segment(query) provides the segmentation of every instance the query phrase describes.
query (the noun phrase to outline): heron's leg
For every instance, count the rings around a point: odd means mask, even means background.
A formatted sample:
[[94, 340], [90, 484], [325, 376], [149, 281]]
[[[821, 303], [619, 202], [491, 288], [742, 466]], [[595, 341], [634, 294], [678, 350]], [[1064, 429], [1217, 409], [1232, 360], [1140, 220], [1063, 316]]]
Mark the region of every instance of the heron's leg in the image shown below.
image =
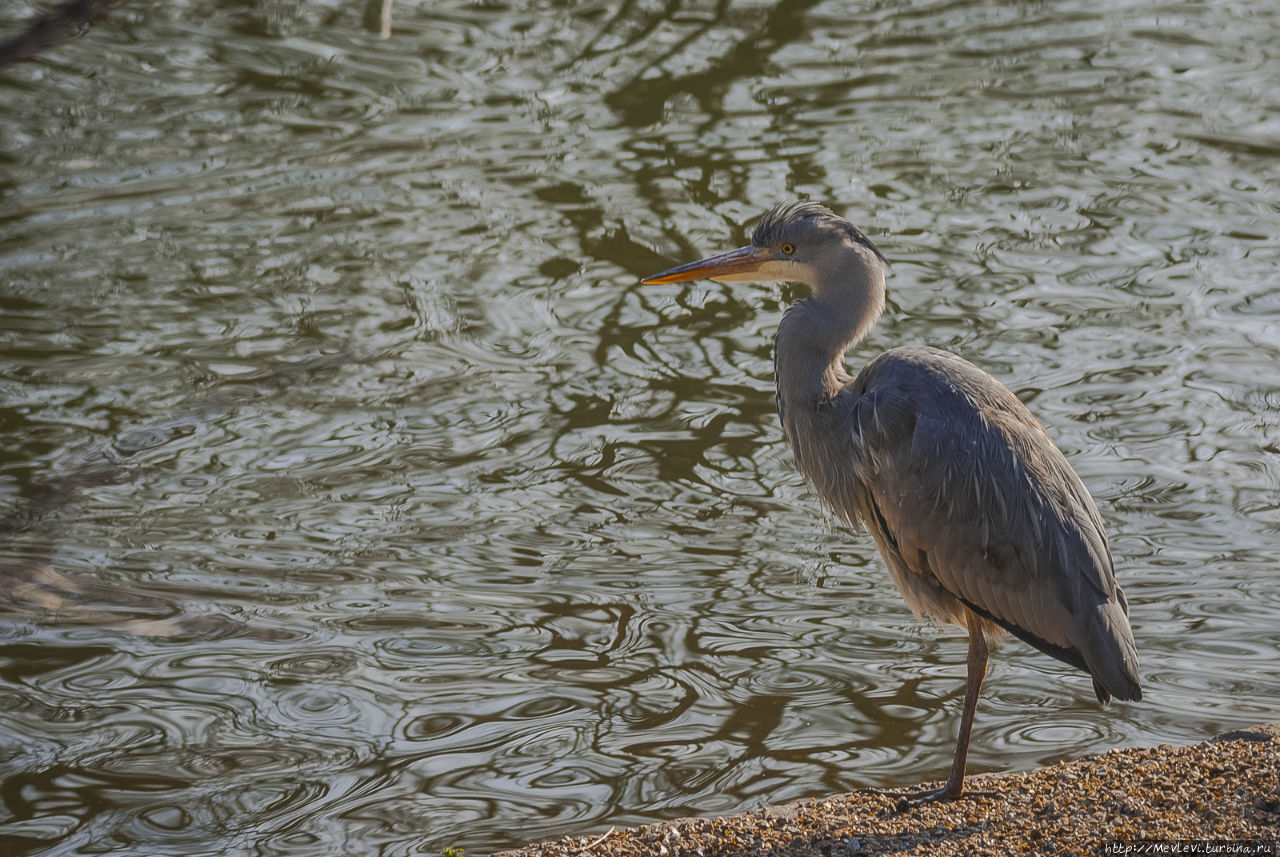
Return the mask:
[[989, 658], [989, 649], [982, 630], [980, 618], [971, 611], [966, 611], [969, 636], [966, 688], [959, 733], [952, 767], [948, 780], [941, 788], [920, 793], [903, 798], [899, 806], [904, 808], [938, 800], [958, 798], [963, 794], [963, 782], [969, 745], [974, 717]]
[[989, 651], [981, 626], [981, 620], [972, 612], [968, 610], [969, 647], [967, 661], [967, 682], [960, 727], [952, 769], [943, 791], [945, 797], [959, 797], [963, 792], [963, 782], [972, 727], [978, 701], [988, 665]]

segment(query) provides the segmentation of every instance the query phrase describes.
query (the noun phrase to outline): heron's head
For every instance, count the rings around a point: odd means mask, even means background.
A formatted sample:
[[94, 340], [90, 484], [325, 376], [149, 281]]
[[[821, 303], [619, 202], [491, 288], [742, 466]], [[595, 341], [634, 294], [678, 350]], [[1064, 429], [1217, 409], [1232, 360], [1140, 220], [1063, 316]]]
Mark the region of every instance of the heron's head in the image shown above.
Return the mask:
[[803, 282], [815, 290], [850, 273], [852, 268], [877, 269], [882, 276], [885, 257], [865, 235], [848, 221], [816, 202], [803, 201], [775, 206], [765, 213], [755, 228], [750, 245], [725, 253], [676, 267], [645, 279], [646, 285], [708, 279], [724, 282]]

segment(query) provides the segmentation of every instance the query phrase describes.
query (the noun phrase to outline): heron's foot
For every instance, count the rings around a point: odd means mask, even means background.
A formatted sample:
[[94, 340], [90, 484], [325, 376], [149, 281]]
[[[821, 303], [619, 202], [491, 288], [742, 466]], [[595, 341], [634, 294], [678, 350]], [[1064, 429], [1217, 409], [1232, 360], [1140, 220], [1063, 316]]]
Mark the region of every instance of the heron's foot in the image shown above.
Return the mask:
[[994, 796], [995, 792], [988, 792], [964, 790], [962, 785], [947, 783], [936, 789], [906, 792], [871, 789], [873, 793], [897, 799], [896, 811], [901, 812], [933, 802], [973, 797]]
[[900, 812], [934, 802], [955, 799], [961, 797], [964, 793], [961, 787], [954, 787], [948, 783], [939, 788], [918, 791], [900, 795], [896, 810]]
[[932, 802], [953, 799], [961, 796], [962, 792], [958, 789], [952, 790], [949, 783], [939, 788], [907, 792], [895, 790], [867, 789], [873, 793], [897, 800], [896, 811], [900, 812]]

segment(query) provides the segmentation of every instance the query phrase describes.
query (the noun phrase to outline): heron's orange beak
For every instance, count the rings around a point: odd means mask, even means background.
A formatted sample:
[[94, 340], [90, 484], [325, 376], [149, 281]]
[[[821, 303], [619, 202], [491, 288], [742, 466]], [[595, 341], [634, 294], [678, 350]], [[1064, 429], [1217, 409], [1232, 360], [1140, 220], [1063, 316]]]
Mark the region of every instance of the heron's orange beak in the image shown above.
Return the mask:
[[760, 271], [763, 265], [775, 259], [774, 254], [768, 249], [749, 245], [732, 251], [672, 268], [643, 280], [643, 284], [662, 284], [692, 281], [702, 279], [719, 280], [723, 278], [735, 280], [748, 280], [750, 274]]

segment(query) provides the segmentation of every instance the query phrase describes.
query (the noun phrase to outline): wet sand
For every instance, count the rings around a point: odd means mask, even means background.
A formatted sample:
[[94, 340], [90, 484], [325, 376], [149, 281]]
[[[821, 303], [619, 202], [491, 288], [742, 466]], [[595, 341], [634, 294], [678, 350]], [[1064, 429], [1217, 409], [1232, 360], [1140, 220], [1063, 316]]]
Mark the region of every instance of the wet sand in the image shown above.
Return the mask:
[[[720, 818], [682, 819], [536, 844], [501, 853], [498, 857], [610, 857], [702, 855], [780, 855], [839, 857], [845, 855], [1172, 854], [1177, 843], [1183, 841], [1181, 853], [1280, 855], [1280, 722], [1229, 733], [1195, 745], [1116, 750], [1027, 772], [971, 776], [966, 779], [967, 796], [952, 801], [899, 810], [897, 797], [864, 790], [826, 798], [809, 799]], [[1238, 849], [1227, 843], [1240, 841], [1252, 843]], [[1146, 848], [1138, 840], [1156, 840]]]

